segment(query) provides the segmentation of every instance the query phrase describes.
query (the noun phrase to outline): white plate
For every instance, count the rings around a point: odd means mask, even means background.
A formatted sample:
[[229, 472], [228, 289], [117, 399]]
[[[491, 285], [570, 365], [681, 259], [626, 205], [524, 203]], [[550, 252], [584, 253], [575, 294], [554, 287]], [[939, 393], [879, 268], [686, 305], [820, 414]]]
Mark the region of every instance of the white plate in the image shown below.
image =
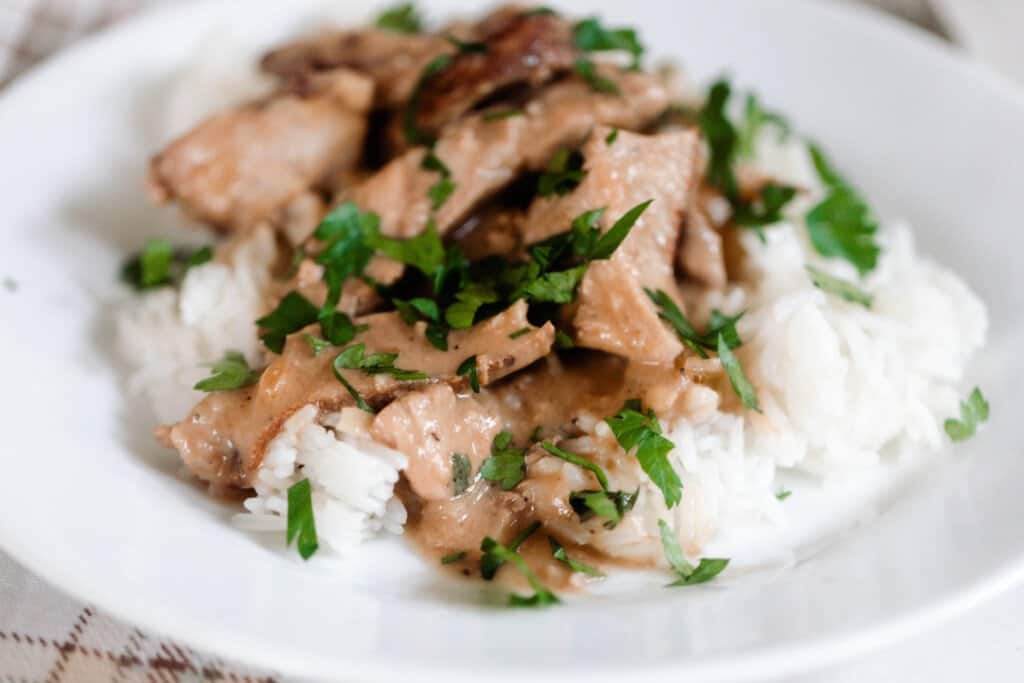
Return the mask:
[[[0, 101], [0, 193], [5, 219], [0, 274], [20, 283], [15, 293], [0, 290], [4, 390], [0, 402], [5, 437], [0, 454], [0, 542], [7, 551], [55, 584], [135, 623], [242, 660], [297, 674], [392, 680], [410, 674], [417, 680], [520, 679], [527, 674], [594, 680], [639, 674], [678, 682], [767, 677], [819, 665], [912, 633], [1002, 590], [1024, 573], [1022, 429], [1014, 406], [1020, 384], [1024, 283], [1021, 199], [1024, 194], [1024, 98], [1009, 86], [927, 38], [865, 12], [817, 3], [752, 0], [663, 2], [593, 0], [586, 8], [638, 26], [657, 53], [674, 55], [702, 80], [726, 68], [827, 146], [886, 216], [914, 220], [923, 249], [959, 270], [991, 306], [992, 342], [974, 376], [985, 388], [994, 406], [990, 428], [919, 480], [887, 497], [880, 516], [788, 570], [741, 573], [705, 587], [667, 592], [646, 581], [553, 610], [513, 611], [480, 606], [474, 593], [453, 589], [398, 545], [375, 544], [339, 571], [315, 562], [308, 567], [274, 553], [227, 525], [227, 510], [175, 475], [176, 460], [147, 439], [151, 416], [124, 398], [110, 366], [111, 313], [96, 304], [126, 249], [170, 228], [167, 215], [150, 207], [142, 192], [144, 164], [157, 143], [155, 130], [167, 85], [207, 32], [218, 25], [261, 44], [294, 30], [304, 15], [303, 3], [181, 5], [141, 17], [80, 46], [16, 83]], [[431, 4], [437, 17], [456, 1]]]

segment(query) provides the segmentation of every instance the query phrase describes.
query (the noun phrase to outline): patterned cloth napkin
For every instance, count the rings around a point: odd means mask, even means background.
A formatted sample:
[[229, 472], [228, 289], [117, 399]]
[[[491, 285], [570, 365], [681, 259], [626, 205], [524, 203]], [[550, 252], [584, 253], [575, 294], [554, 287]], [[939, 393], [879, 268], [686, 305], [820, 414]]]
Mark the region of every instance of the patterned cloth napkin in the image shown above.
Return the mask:
[[[277, 676], [260, 673], [194, 651], [169, 640], [122, 623], [49, 587], [0, 551], [0, 683], [91, 683], [101, 681], [132, 683], [138, 681], [229, 681], [233, 683], [274, 682], [284, 680]], [[145, 6], [154, 5], [171, 0], [0, 0], [0, 87], [39, 60], [85, 35]], [[934, 30], [938, 25], [925, 0], [865, 0], [871, 4], [883, 6]]]

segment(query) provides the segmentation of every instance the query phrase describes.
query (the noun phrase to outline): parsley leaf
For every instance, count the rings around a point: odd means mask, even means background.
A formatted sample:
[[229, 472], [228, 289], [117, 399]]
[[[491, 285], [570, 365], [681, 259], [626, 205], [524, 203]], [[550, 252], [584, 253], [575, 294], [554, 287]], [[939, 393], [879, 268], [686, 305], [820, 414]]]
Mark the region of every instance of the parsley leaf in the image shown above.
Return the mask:
[[791, 134], [791, 127], [784, 117], [777, 113], [766, 110], [761, 105], [755, 94], [748, 93], [745, 100], [743, 120], [739, 130], [738, 151], [739, 156], [746, 158], [753, 158], [755, 151], [755, 144], [763, 127], [767, 125], [773, 125], [779, 130], [782, 141]]
[[520, 109], [509, 108], [505, 109], [498, 109], [485, 112], [482, 116], [483, 121], [495, 121], [524, 115], [524, 111]]
[[679, 545], [678, 540], [674, 533], [664, 521], [659, 518], [658, 523], [665, 557], [672, 569], [680, 578], [669, 585], [670, 587], [688, 585], [694, 585], [709, 581], [719, 574], [729, 563], [729, 559], [702, 558], [696, 568], [687, 561]]
[[630, 28], [608, 29], [603, 26], [598, 18], [592, 16], [577, 23], [573, 28], [575, 46], [583, 51], [589, 52], [596, 51], [624, 51], [629, 53], [632, 57], [631, 69], [639, 69], [644, 49], [638, 38], [635, 30]]
[[564, 450], [546, 440], [541, 442], [541, 446], [549, 453], [593, 473], [598, 481], [603, 491], [607, 491], [609, 484], [607, 477], [603, 469], [598, 465], [576, 454]]
[[402, 3], [386, 10], [378, 16], [375, 23], [377, 27], [395, 32], [412, 34], [419, 33], [422, 29], [422, 20], [415, 7], [412, 3]]
[[260, 337], [266, 347], [276, 353], [281, 354], [287, 336], [312, 324], [318, 320], [319, 310], [307, 299], [297, 292], [293, 291], [286, 295], [272, 312], [255, 321], [258, 326], [266, 330]]
[[400, 381], [412, 381], [428, 379], [427, 373], [397, 368], [394, 364], [398, 354], [384, 353], [376, 353], [365, 356], [365, 344], [359, 343], [343, 349], [333, 361], [332, 366], [335, 377], [343, 384], [355, 400], [358, 407], [363, 410], [371, 413], [376, 412], [364, 400], [350, 382], [346, 380], [341, 371], [343, 369], [359, 370], [368, 374], [388, 374]]
[[822, 181], [829, 189], [825, 198], [808, 212], [805, 219], [812, 244], [820, 255], [833, 258], [843, 258], [855, 266], [862, 276], [876, 267], [881, 248], [875, 241], [878, 223], [871, 208], [864, 200], [836, 171], [819, 147], [811, 143], [809, 150], [817, 172]]
[[144, 290], [178, 283], [189, 268], [208, 262], [213, 256], [213, 250], [209, 245], [195, 250], [184, 248], [175, 249], [167, 239], [148, 239], [142, 250], [124, 262], [120, 270], [120, 280], [138, 290]]
[[654, 200], [650, 199], [631, 208], [619, 218], [607, 232], [600, 236], [593, 248], [586, 255], [589, 259], [599, 260], [608, 259], [630, 233], [636, 222]]
[[480, 388], [476, 356], [474, 355], [464, 360], [457, 368], [457, 375], [467, 377], [471, 388], [474, 393], [480, 393]]
[[783, 489], [774, 494], [778, 501], [784, 501], [793, 494], [790, 490]]
[[618, 85], [613, 81], [599, 74], [593, 62], [588, 59], [580, 58], [575, 61], [575, 71], [594, 91], [602, 93], [614, 94], [618, 95], [620, 92]]
[[436, 348], [443, 351], [448, 351], [447, 337], [448, 333], [448, 327], [441, 319], [437, 302], [433, 299], [422, 297], [407, 300], [393, 299], [392, 301], [400, 315], [407, 324], [412, 325], [419, 320], [427, 321], [425, 335], [429, 343]]
[[568, 566], [572, 571], [585, 574], [589, 576], [597, 578], [603, 577], [606, 575], [596, 568], [582, 562], [573, 559], [568, 556], [563, 546], [558, 543], [554, 538], [549, 537], [549, 543], [552, 549], [552, 554], [553, 558]]
[[323, 351], [332, 346], [331, 342], [321, 338], [316, 337], [307, 333], [302, 336], [309, 343], [314, 356], [318, 356]]
[[575, 348], [575, 344], [571, 336], [561, 330], [556, 330], [555, 344], [558, 349], [566, 350]]
[[837, 277], [832, 276], [821, 270], [809, 265], [805, 267], [814, 286], [824, 291], [838, 296], [850, 302], [861, 304], [866, 308], [870, 308], [873, 302], [873, 296], [862, 290], [853, 283]]
[[659, 309], [658, 315], [672, 326], [680, 340], [689, 348], [703, 358], [709, 358], [705, 349], [713, 350], [717, 349], [717, 339], [720, 334], [724, 336], [730, 349], [741, 347], [741, 341], [735, 327], [737, 322], [741, 319], [745, 311], [733, 316], [726, 316], [716, 309], [712, 313], [709, 323], [708, 331], [704, 335], [699, 334], [667, 293], [662, 290], [653, 291], [644, 289], [648, 296]]
[[638, 401], [628, 401], [617, 414], [605, 420], [613, 432], [621, 447], [628, 452], [635, 448], [635, 455], [643, 470], [655, 485], [661, 490], [666, 505], [671, 508], [681, 501], [682, 483], [668, 458], [668, 454], [674, 447], [674, 443], [662, 435], [660, 424], [653, 411], [641, 412], [641, 407]]
[[731, 87], [727, 80], [719, 80], [712, 85], [704, 105], [698, 115], [699, 126], [708, 144], [710, 151], [707, 172], [707, 181], [729, 199], [738, 197], [738, 185], [733, 169], [738, 137], [735, 129], [728, 117], [726, 109], [731, 93]]
[[719, 333], [717, 350], [721, 362], [728, 376], [730, 382], [735, 392], [741, 399], [744, 406], [757, 412], [761, 412], [757, 395], [754, 387], [746, 375], [739, 361], [732, 352], [723, 335]]
[[448, 67], [453, 60], [453, 55], [442, 53], [430, 61], [421, 73], [409, 97], [402, 115], [402, 128], [406, 141], [411, 145], [423, 145], [428, 146], [434, 143], [434, 137], [418, 127], [417, 120], [421, 96], [428, 82], [435, 76]]
[[524, 327], [513, 332], [508, 335], [510, 339], [516, 339], [527, 334], [531, 331], [531, 327]]
[[561, 148], [552, 156], [538, 180], [537, 192], [542, 197], [549, 197], [556, 194], [560, 196], [567, 194], [577, 187], [587, 173], [582, 168], [583, 159], [581, 155], [566, 148]]
[[498, 294], [491, 286], [484, 283], [470, 283], [455, 294], [456, 301], [445, 310], [445, 320], [452, 327], [456, 329], [466, 329], [473, 325], [478, 310], [485, 304], [498, 302], [499, 298]]
[[[490, 555], [485, 549], [484, 554], [481, 560], [481, 574], [483, 579], [488, 581], [493, 579], [498, 569], [505, 563], [506, 559], [495, 555]], [[506, 548], [512, 552], [517, 552], [520, 546], [534, 533], [541, 527], [541, 522], [535, 521], [518, 534]], [[480, 550], [484, 550], [482, 546]]]
[[319, 548], [312, 503], [311, 486], [309, 479], [304, 479], [289, 487], [287, 494], [288, 505], [287, 516], [287, 530], [286, 541], [289, 546], [297, 538], [297, 548], [300, 555], [304, 560], [308, 560]]
[[[525, 597], [514, 594], [509, 595], [509, 605], [514, 606], [544, 606], [560, 603], [556, 595], [543, 586], [535, 574], [517, 551], [524, 538], [512, 547], [507, 547], [490, 537], [486, 537], [481, 544], [481, 550], [484, 554], [482, 566], [488, 561], [495, 567], [489, 578], [485, 574], [484, 579], [492, 578], [498, 567], [507, 562], [513, 564], [527, 580], [535, 592], [530, 596]], [[540, 527], [539, 522], [529, 528], [531, 533]]]
[[435, 210], [439, 209], [448, 199], [457, 187], [456, 183], [449, 178], [442, 178], [428, 189], [428, 196], [431, 202], [431, 208]]
[[446, 261], [446, 252], [437, 231], [436, 224], [430, 219], [425, 230], [420, 234], [408, 239], [391, 238], [380, 236], [375, 237], [372, 241], [372, 245], [385, 255], [395, 260], [415, 268], [429, 278], [434, 278], [444, 268]]
[[511, 490], [522, 481], [525, 476], [525, 449], [511, 447], [511, 434], [504, 430], [494, 438], [491, 448], [491, 455], [482, 464], [480, 471], [481, 476], [486, 480], [498, 483], [505, 492]]
[[211, 377], [200, 381], [195, 384], [194, 389], [209, 392], [232, 390], [252, 385], [258, 382], [261, 372], [250, 368], [243, 354], [237, 351], [227, 351], [221, 359], [211, 365]]
[[625, 514], [632, 509], [639, 494], [639, 490], [632, 492], [599, 490], [601, 491], [586, 490], [571, 492], [569, 500], [571, 506], [580, 518], [581, 521], [586, 521], [592, 514], [606, 519], [604, 526], [609, 529], [615, 528]]
[[583, 277], [587, 269], [587, 263], [562, 271], [545, 273], [528, 284], [524, 291], [533, 302], [548, 302], [561, 304], [570, 303], [574, 298], [576, 289]]
[[466, 557], [467, 553], [466, 551], [457, 551], [444, 555], [440, 560], [440, 564], [445, 565], [452, 564], [460, 561]]
[[971, 437], [975, 434], [978, 425], [988, 420], [989, 414], [989, 405], [979, 388], [975, 387], [967, 399], [960, 404], [960, 419], [949, 418], [944, 423], [944, 429], [952, 441], [957, 442], [965, 440]]
[[797, 194], [796, 188], [773, 182], [769, 182], [763, 186], [758, 197], [753, 202], [736, 202], [733, 219], [736, 224], [741, 226], [758, 228], [780, 222], [784, 217], [782, 212], [785, 207]]
[[489, 51], [486, 44], [482, 42], [468, 41], [464, 41], [453, 35], [446, 35], [446, 40], [458, 49], [459, 53], [470, 53], [485, 54]]
[[451, 457], [453, 492], [453, 496], [459, 496], [466, 492], [471, 482], [472, 474], [472, 464], [470, 460], [466, 455], [454, 453]]
[[619, 134], [619, 129], [615, 128], [605, 137], [605, 141], [608, 146], [613, 145], [617, 141]]

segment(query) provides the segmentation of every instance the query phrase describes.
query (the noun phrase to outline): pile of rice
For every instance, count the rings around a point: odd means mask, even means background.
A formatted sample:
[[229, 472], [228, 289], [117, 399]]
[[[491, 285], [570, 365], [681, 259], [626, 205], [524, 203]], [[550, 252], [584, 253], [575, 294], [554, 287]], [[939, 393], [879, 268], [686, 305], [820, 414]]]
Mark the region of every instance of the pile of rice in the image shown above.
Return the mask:
[[[722, 413], [713, 399], [697, 416], [664, 427], [676, 447], [670, 455], [684, 483], [682, 504], [667, 512], [658, 491], [645, 479], [633, 522], [623, 525], [607, 540], [609, 552], [626, 555], [658, 546], [657, 518], [672, 517], [684, 548], [695, 555], [715, 534], [738, 525], [784, 521], [785, 510], [776, 497], [780, 468], [807, 473], [823, 479], [841, 479], [908, 449], [933, 450], [945, 443], [940, 423], [957, 412], [963, 388], [958, 386], [970, 358], [986, 341], [987, 319], [983, 304], [954, 273], [917, 254], [908, 225], [883, 225], [878, 236], [882, 249], [879, 265], [861, 284], [875, 299], [870, 310], [815, 289], [804, 268], [808, 264], [848, 281], [858, 279], [850, 263], [819, 258], [809, 243], [802, 217], [823, 193], [803, 144], [766, 135], [758, 142], [757, 165], [775, 177], [810, 191], [789, 205], [790, 220], [765, 229], [766, 244], [749, 231], [741, 239], [747, 254], [747, 283], [696, 302], [695, 310], [747, 311], [738, 328], [745, 345], [737, 352], [757, 389], [763, 415]], [[230, 349], [242, 351], [254, 366], [263, 362], [254, 320], [262, 314], [274, 237], [258, 230], [234, 249], [228, 263], [209, 263], [189, 270], [179, 292], [166, 288], [131, 299], [119, 317], [120, 351], [135, 369], [130, 384], [147, 398], [161, 421], [179, 421], [202, 395], [190, 387], [209, 372], [204, 366]], [[283, 531], [288, 487], [305, 476], [311, 480], [319, 538], [324, 546], [341, 553], [382, 532], [400, 533], [406, 514], [392, 492], [406, 458], [369, 440], [363, 415], [351, 410], [317, 420], [315, 408], [309, 406], [292, 417], [270, 445], [255, 491], [238, 520], [245, 529]], [[591, 418], [590, 443], [575, 444], [580, 448], [619, 448], [598, 415]], [[190, 117], [179, 111], [175, 127]]]

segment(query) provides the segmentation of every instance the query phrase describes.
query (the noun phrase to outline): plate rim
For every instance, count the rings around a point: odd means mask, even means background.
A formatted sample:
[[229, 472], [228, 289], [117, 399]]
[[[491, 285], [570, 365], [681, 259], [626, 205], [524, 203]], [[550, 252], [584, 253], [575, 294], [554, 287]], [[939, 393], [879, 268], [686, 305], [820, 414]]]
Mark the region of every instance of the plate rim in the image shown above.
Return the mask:
[[[841, 632], [780, 645], [755, 648], [724, 658], [720, 655], [626, 666], [650, 680], [751, 680], [751, 669], [775, 677], [817, 670], [895, 643], [934, 628], [1024, 582], [1024, 546], [1016, 559], [929, 604], [906, 609], [898, 615]], [[8, 529], [0, 518], [0, 548], [18, 564], [64, 594], [96, 606], [119, 620], [245, 665], [319, 680], [338, 662], [308, 653], [284, 656], [284, 651], [263, 652], [256, 637], [208, 626], [202, 618], [165, 606], [161, 611], [148, 610], [112, 588], [78, 579], [72, 567], [52, 566], [33, 544]], [[952, 68], [960, 69], [973, 81], [990, 89], [1024, 114], [1024, 88], [970, 54], [919, 27], [873, 7], [844, 0], [758, 0], [763, 3], [794, 5], [807, 12], [858, 22], [861, 28], [878, 33], [884, 40], [901, 42], [904, 48], [925, 52]], [[194, 0], [150, 8], [89, 35], [16, 76], [0, 94], [0, 115], [60, 71], [127, 34], [138, 32], [171, 16], [185, 15], [213, 5], [244, 7], [246, 0]], [[425, 676], [456, 681], [476, 680], [479, 674], [464, 667], [431, 664], [428, 672], [417, 662], [352, 655], [346, 662], [346, 676], [369, 680], [389, 680], [397, 676]], [[575, 681], [612, 679], [621, 669], [591, 669], [584, 663], [572, 669], [557, 669], [560, 678]], [[538, 670], [527, 667], [488, 672], [491, 678], [502, 681], [518, 680], [523, 674]]]

